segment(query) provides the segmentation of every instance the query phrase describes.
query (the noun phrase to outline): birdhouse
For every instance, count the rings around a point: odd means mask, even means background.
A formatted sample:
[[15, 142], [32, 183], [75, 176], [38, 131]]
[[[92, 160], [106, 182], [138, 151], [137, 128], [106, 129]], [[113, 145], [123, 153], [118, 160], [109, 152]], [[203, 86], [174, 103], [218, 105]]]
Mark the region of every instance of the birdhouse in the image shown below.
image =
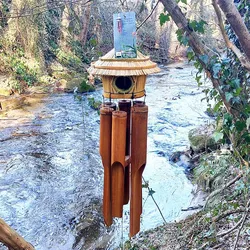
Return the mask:
[[142, 97], [145, 95], [145, 91], [146, 75], [159, 72], [160, 70], [157, 66], [157, 64], [151, 61], [150, 58], [137, 51], [137, 58], [115, 58], [115, 50], [113, 49], [97, 61], [91, 64], [91, 66], [88, 70], [91, 75], [96, 75], [101, 77], [103, 85], [103, 95], [105, 98], [116, 99], [133, 99]]

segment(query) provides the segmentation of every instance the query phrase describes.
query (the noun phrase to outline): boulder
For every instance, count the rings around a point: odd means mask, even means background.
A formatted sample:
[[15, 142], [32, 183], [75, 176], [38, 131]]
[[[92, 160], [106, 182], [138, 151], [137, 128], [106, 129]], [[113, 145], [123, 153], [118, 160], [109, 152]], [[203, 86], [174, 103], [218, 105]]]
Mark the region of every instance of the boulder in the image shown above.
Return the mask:
[[190, 142], [190, 146], [194, 152], [201, 152], [207, 149], [215, 149], [217, 148], [217, 144], [215, 140], [213, 135], [215, 130], [215, 126], [212, 124], [208, 125], [204, 125], [197, 128], [195, 128], [189, 131], [188, 137]]

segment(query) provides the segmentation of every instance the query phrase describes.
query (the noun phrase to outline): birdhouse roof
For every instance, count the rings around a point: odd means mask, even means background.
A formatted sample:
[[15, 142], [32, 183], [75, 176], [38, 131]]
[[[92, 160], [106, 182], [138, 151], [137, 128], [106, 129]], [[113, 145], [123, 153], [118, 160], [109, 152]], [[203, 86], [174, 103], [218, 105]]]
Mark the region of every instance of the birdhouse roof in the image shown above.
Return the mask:
[[156, 63], [152, 62], [149, 57], [144, 55], [138, 51], [137, 52], [137, 57], [135, 58], [115, 58], [115, 52], [113, 48], [112, 50], [102, 57], [100, 57], [98, 61], [92, 63], [89, 69], [88, 70], [89, 73], [93, 75], [122, 76], [135, 76], [146, 75], [154, 73], [160, 72], [160, 70]]

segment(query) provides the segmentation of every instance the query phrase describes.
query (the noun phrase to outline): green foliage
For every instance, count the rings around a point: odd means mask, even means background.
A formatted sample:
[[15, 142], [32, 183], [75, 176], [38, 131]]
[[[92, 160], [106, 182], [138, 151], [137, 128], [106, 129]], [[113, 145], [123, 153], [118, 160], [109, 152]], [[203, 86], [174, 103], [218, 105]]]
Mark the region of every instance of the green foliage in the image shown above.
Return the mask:
[[101, 101], [97, 100], [96, 101], [94, 97], [90, 97], [89, 96], [88, 101], [89, 106], [95, 110], [99, 110], [99, 108], [102, 103]]
[[92, 85], [88, 84], [87, 80], [84, 80], [80, 83], [79, 90], [80, 93], [91, 92], [95, 91], [95, 87]]
[[65, 51], [60, 48], [55, 46], [54, 52], [58, 61], [64, 66], [68, 68], [71, 68], [78, 71], [83, 72], [84, 72], [84, 67], [82, 62], [80, 58], [75, 55], [75, 54], [70, 51]]
[[[209, 109], [217, 114], [217, 124], [223, 124], [219, 126], [218, 130], [215, 134], [215, 140], [221, 141], [222, 143], [230, 141], [238, 152], [239, 156], [248, 161], [250, 160], [250, 149], [249, 145], [250, 139], [249, 127], [250, 107], [250, 86], [250, 73], [243, 68], [238, 59], [230, 50], [227, 50], [227, 54], [222, 56], [217, 51], [213, 56], [204, 54], [196, 57], [192, 50], [188, 48], [187, 55], [188, 59], [194, 61], [194, 65], [197, 69], [196, 80], [199, 86], [203, 84], [202, 80], [203, 68], [207, 69], [213, 79], [218, 80], [219, 86], [216, 88], [202, 90], [206, 95], [206, 99], [208, 102], [208, 109]], [[237, 5], [241, 13], [248, 28], [250, 28], [250, 20], [249, 15], [246, 14], [246, 10], [250, 9], [250, 3], [241, 0], [239, 4]], [[189, 20], [189, 26], [191, 30], [202, 34], [206, 31], [204, 29], [206, 22], [202, 20], [198, 22]], [[232, 42], [241, 49], [238, 39], [228, 24], [226, 30]], [[177, 30], [177, 39], [184, 45], [188, 45], [188, 40], [182, 30]], [[212, 108], [210, 102], [211, 100], [214, 104], [213, 109]], [[225, 109], [225, 105], [227, 105], [227, 110]]]
[[7, 16], [9, 14], [10, 10], [9, 5], [9, 1], [5, 0], [1, 1], [0, 2], [0, 31], [1, 33], [1, 29], [2, 29], [8, 25], [8, 21]]
[[[188, 24], [190, 29], [191, 30], [198, 33], [204, 34], [205, 32], [205, 24], [208, 24], [203, 20], [198, 21], [194, 20], [188, 20]], [[187, 46], [189, 41], [188, 42], [188, 38], [183, 30], [179, 29], [176, 32], [177, 38], [180, 43], [185, 46]], [[190, 60], [194, 60], [194, 55], [190, 49], [188, 52], [188, 59]], [[205, 59], [204, 57], [203, 59]]]
[[214, 132], [213, 137], [215, 141], [216, 142], [217, 142], [223, 139], [224, 135], [222, 132], [216, 132], [218, 131]]
[[185, 46], [189, 45], [188, 44], [188, 38], [183, 31], [184, 30], [178, 29], [176, 32], [177, 38], [180, 43]]
[[12, 57], [10, 61], [10, 66], [12, 69], [15, 77], [17, 81], [22, 81], [26, 82], [28, 86], [32, 86], [37, 80], [37, 72], [36, 74], [35, 70], [31, 69], [28, 68], [27, 64], [24, 63], [20, 58]]
[[34, 61], [33, 63], [29, 62], [25, 56], [24, 50], [21, 48], [12, 46], [12, 48], [8, 48], [9, 44], [6, 41], [2, 42], [4, 41], [0, 42], [2, 45], [2, 49], [0, 52], [0, 65], [1, 63], [0, 71], [3, 71], [4, 73], [11, 74], [13, 78], [14, 81], [12, 82], [14, 85], [9, 87], [13, 88], [21, 92], [22, 92], [25, 87], [28, 87], [33, 85], [37, 82], [39, 69], [38, 70], [39, 66], [34, 64]]
[[168, 13], [167, 15], [163, 13], [161, 13], [159, 17], [160, 23], [161, 26], [168, 21], [170, 21], [170, 16]]
[[62, 12], [61, 8], [50, 8], [50, 5], [53, 5], [53, 2], [49, 3], [48, 2], [48, 6], [49, 10], [41, 14], [40, 15], [40, 19], [41, 19], [38, 26], [39, 28], [39, 35], [41, 39], [40, 40], [39, 45], [41, 48], [43, 52], [45, 60], [48, 62], [52, 61], [56, 58], [55, 51], [59, 46], [59, 41], [61, 33], [61, 22]]
[[207, 22], [203, 20], [198, 21], [194, 20], [190, 21], [192, 20], [189, 20], [189, 27], [194, 31], [199, 33], [204, 34], [205, 30], [204, 25], [208, 23]]
[[187, 0], [176, 0], [177, 3], [181, 2], [185, 4], [187, 4]]
[[[73, 39], [68, 42], [74, 55], [78, 55], [76, 56], [81, 59], [82, 62], [86, 63], [90, 63], [90, 60], [86, 54], [86, 52], [83, 48], [80, 42], [81, 41], [75, 40], [73, 40]], [[94, 44], [95, 44], [96, 41], [94, 39], [90, 39], [89, 43]]]

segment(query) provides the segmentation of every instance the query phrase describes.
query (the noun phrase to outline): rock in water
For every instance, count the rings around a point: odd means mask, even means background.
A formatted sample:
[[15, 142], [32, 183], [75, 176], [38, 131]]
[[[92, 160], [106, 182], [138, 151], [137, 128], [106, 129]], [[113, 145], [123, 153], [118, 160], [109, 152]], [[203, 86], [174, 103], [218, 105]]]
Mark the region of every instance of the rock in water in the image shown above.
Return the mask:
[[214, 139], [213, 134], [215, 130], [215, 126], [212, 124], [208, 125], [204, 125], [200, 127], [190, 130], [188, 136], [190, 142], [190, 146], [194, 152], [201, 152], [207, 149], [215, 149], [217, 148], [217, 144]]

